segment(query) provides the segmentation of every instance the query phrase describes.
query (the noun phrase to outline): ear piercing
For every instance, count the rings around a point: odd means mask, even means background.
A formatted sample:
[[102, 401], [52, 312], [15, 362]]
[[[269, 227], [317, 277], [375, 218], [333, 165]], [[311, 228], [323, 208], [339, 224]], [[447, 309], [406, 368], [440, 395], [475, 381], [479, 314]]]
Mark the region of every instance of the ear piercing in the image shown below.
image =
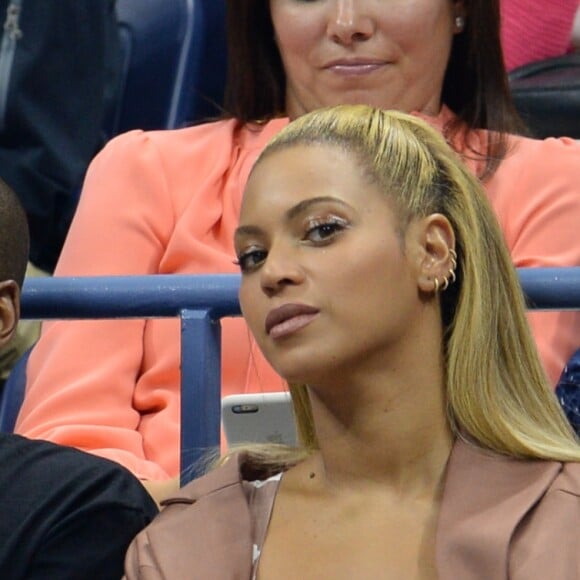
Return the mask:
[[455, 25], [457, 32], [461, 32], [464, 30], [465, 26], [465, 18], [462, 16], [456, 16], [455, 21]]
[[[453, 284], [456, 280], [456, 275], [455, 271], [457, 267], [457, 254], [454, 248], [450, 248], [449, 251], [451, 258], [451, 266], [448, 272], [448, 277], [445, 278], [445, 285], [443, 290], [446, 290], [449, 285], [449, 283]], [[449, 282], [449, 278], [451, 278], [451, 282]]]
[[[451, 266], [448, 271], [448, 275], [443, 278], [443, 283], [441, 286], [441, 292], [445, 292], [451, 283], [452, 285], [456, 280], [456, 275], [455, 271], [457, 267], [457, 255], [456, 251], [452, 248], [450, 248], [449, 251], [451, 262]], [[434, 281], [434, 293], [437, 294], [440, 289], [440, 285], [439, 281], [437, 277], [435, 277], [433, 283]]]

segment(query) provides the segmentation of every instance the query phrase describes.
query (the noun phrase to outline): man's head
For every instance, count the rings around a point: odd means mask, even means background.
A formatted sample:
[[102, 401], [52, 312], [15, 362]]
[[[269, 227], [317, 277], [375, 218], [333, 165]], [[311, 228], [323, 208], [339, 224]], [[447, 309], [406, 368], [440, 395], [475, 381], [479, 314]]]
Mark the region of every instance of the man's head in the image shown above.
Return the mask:
[[26, 216], [15, 194], [7, 184], [0, 179], [0, 348], [9, 340], [13, 333], [19, 318], [20, 310], [20, 292], [27, 267], [29, 247], [29, 234]]

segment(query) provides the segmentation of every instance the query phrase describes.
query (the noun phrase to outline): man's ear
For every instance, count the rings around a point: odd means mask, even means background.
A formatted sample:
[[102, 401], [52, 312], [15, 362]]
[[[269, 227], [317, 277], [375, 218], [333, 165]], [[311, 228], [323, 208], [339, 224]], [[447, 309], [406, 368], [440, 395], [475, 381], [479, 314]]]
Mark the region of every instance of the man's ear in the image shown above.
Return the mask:
[[451, 250], [455, 250], [455, 234], [449, 221], [444, 215], [436, 213], [423, 218], [418, 224], [417, 234], [420, 247], [418, 270], [418, 283], [420, 291], [432, 293], [437, 291], [439, 285], [450, 276], [450, 270], [454, 268], [455, 261]]
[[14, 333], [20, 316], [20, 290], [18, 284], [12, 280], [7, 280], [0, 283], [0, 349], [8, 342]]

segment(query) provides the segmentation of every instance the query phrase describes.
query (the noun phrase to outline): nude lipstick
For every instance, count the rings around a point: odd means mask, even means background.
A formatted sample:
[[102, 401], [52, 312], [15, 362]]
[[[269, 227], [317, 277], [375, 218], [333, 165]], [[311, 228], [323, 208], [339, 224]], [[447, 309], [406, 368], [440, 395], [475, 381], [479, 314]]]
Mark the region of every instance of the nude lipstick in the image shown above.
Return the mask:
[[319, 313], [319, 310], [313, 307], [302, 304], [294, 304], [290, 303], [271, 310], [268, 314], [265, 321], [265, 328], [266, 332], [271, 338], [276, 339], [288, 336], [301, 329], [307, 325], [315, 319]]

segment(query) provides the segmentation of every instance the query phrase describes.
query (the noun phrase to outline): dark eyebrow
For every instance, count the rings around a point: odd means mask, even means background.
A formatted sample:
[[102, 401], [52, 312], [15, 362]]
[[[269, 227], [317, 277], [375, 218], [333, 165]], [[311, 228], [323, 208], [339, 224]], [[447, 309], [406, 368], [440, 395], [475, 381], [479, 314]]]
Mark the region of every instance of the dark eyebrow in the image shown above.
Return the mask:
[[[286, 221], [290, 221], [298, 215], [306, 211], [312, 206], [322, 203], [337, 203], [345, 207], [349, 207], [347, 203], [338, 198], [330, 196], [321, 196], [304, 200], [287, 210], [285, 217]], [[261, 234], [262, 230], [259, 226], [251, 225], [242, 225], [237, 228], [233, 237], [237, 237], [241, 235], [256, 236]]]
[[262, 229], [257, 226], [248, 225], [246, 226], [240, 226], [236, 229], [234, 235], [234, 239], [241, 235], [256, 236], [262, 234]]

